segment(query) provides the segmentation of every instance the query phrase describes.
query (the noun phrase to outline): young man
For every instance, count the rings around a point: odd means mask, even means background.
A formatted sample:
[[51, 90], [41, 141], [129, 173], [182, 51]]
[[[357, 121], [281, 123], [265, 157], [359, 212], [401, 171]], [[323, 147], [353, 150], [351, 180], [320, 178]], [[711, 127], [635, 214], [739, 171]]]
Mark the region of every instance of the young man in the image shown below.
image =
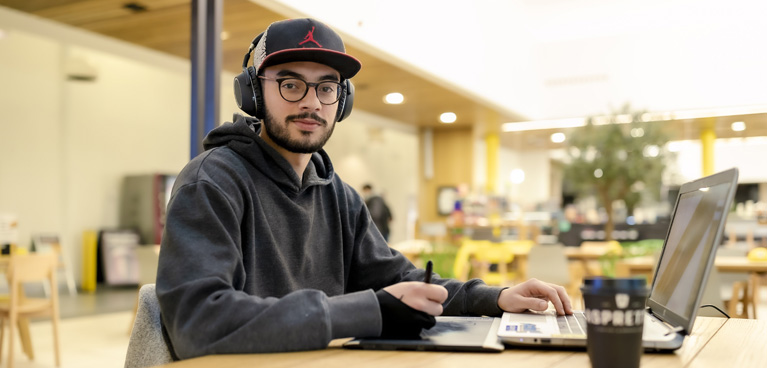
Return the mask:
[[331, 135], [338, 119], [344, 118], [349, 112], [353, 92], [348, 80], [360, 70], [360, 62], [346, 54], [341, 38], [325, 25], [309, 18], [275, 22], [253, 42], [254, 65], [237, 77], [235, 91], [243, 109], [261, 119], [240, 117], [213, 130], [205, 139], [206, 151], [191, 161], [178, 176], [168, 208], [157, 280], [157, 293], [161, 308], [164, 334], [174, 356], [182, 359], [211, 354], [292, 351], [325, 348], [332, 338], [373, 336], [408, 337], [432, 326], [436, 315], [500, 315], [503, 311], [544, 310], [551, 301], [560, 314], [572, 312], [564, 288], [534, 280], [506, 289], [490, 287], [476, 279], [465, 283], [433, 276], [431, 285], [423, 282], [425, 270], [415, 268], [404, 256], [389, 248], [372, 222], [361, 196], [335, 174], [329, 158], [322, 148]]
[[392, 215], [388, 206], [382, 196], [373, 193], [372, 184], [364, 184], [362, 191], [362, 195], [372, 220], [386, 241], [389, 241], [390, 228], [389, 225], [392, 220]]

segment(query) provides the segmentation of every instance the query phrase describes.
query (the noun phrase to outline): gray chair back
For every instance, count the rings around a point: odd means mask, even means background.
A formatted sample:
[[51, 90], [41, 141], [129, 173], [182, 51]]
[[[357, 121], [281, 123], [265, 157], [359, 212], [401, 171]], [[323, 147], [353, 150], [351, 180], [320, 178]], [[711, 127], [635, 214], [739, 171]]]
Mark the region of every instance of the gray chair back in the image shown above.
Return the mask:
[[125, 363], [125, 368], [142, 368], [155, 366], [169, 363], [173, 361], [171, 354], [162, 334], [159, 302], [156, 295], [154, 283], [143, 285], [139, 291], [139, 304], [133, 328], [131, 332]]
[[535, 278], [543, 281], [560, 285], [567, 287], [572, 282], [569, 268], [568, 259], [563, 245], [559, 244], [555, 245], [538, 245], [531, 247], [528, 255], [527, 278]]

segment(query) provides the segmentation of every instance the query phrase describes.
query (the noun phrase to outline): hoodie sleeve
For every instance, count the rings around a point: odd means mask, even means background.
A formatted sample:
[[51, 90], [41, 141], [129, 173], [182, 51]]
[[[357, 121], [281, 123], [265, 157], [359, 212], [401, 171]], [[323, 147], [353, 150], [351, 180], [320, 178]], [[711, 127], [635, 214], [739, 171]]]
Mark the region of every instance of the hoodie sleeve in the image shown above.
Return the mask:
[[166, 227], [162, 242], [156, 289], [161, 309], [163, 323], [176, 356], [183, 359], [212, 354], [272, 352], [323, 349], [334, 338], [356, 336], [375, 336], [381, 332], [380, 314], [376, 297], [372, 290], [364, 290], [339, 296], [329, 297], [319, 290], [301, 289], [278, 298], [253, 296], [245, 292], [244, 287], [247, 278], [239, 240], [240, 212], [219, 188], [202, 180], [179, 186], [169, 206]]

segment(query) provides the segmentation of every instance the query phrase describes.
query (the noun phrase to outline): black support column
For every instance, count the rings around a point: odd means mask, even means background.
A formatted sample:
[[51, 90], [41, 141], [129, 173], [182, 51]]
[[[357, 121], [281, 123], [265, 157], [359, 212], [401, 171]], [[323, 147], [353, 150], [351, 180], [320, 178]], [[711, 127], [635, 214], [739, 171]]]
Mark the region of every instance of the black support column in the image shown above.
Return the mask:
[[191, 69], [191, 131], [190, 158], [193, 158], [203, 151], [202, 142], [205, 135], [216, 126], [216, 121], [219, 116], [219, 93], [221, 61], [221, 54], [222, 0], [191, 0], [191, 47], [190, 51]]

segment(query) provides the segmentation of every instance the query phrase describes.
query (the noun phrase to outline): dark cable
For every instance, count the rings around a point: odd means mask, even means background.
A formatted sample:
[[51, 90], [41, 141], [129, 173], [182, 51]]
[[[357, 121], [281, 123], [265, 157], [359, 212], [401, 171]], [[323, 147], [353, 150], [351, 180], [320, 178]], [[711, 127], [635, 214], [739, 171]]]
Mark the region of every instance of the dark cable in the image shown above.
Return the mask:
[[710, 304], [708, 304], [700, 306], [700, 308], [709, 307], [715, 308], [718, 311], [722, 314], [727, 318], [731, 318], [729, 315], [718, 307], [714, 305]]

